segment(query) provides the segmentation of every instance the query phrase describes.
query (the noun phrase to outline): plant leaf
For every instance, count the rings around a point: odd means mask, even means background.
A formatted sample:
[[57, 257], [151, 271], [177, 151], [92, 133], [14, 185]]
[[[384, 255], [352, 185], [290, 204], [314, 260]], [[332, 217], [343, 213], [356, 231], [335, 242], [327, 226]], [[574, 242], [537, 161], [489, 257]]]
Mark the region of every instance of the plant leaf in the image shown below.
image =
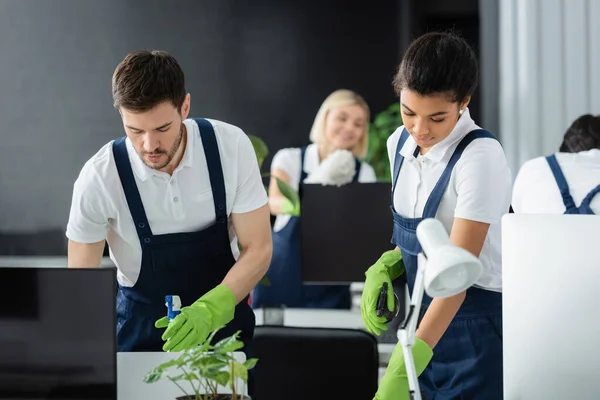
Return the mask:
[[380, 114], [375, 118], [374, 125], [377, 127], [386, 127], [392, 123], [394, 119], [391, 115], [387, 114]]
[[249, 138], [252, 144], [257, 157], [257, 161], [260, 169], [262, 166], [264, 160], [267, 156], [269, 152], [266, 144], [263, 140], [256, 136], [252, 135], [248, 135]]
[[244, 366], [245, 366], [247, 370], [253, 369], [259, 360], [256, 358], [250, 358], [244, 362]]
[[248, 370], [244, 363], [239, 363], [241, 362], [234, 361], [231, 365], [231, 369], [230, 367], [231, 372], [232, 380], [235, 380], [235, 378], [241, 378], [246, 384], [248, 380]]
[[146, 374], [146, 375], [143, 380], [146, 383], [153, 383], [159, 381], [162, 377], [165, 371], [162, 369], [155, 369]]
[[190, 366], [197, 370], [201, 376], [207, 376], [215, 373], [222, 369], [223, 367], [227, 366], [228, 362], [220, 359], [210, 354], [205, 354], [203, 357], [195, 361]]
[[233, 352], [240, 349], [244, 347], [243, 342], [239, 341], [238, 337], [241, 331], [239, 331], [233, 335], [227, 338], [220, 340], [214, 347], [214, 353], [228, 353]]
[[294, 212], [291, 214], [294, 216], [300, 216], [300, 200], [297, 192], [288, 184], [280, 179], [276, 177], [277, 185], [281, 193], [285, 197], [291, 202], [294, 207]]
[[227, 386], [227, 385], [230, 381], [231, 380], [230, 373], [226, 371], [218, 371], [213, 377], [212, 375], [212, 379], [222, 386]]
[[224, 327], [224, 325], [214, 330], [204, 342], [199, 346], [194, 349], [195, 352], [201, 356], [205, 353], [210, 350], [211, 346], [211, 344], [213, 341], [215, 336], [218, 332], [220, 330]]
[[384, 182], [391, 182], [390, 164], [387, 152], [387, 141], [390, 135], [399, 127], [403, 124], [400, 111], [400, 107], [398, 102], [394, 102], [387, 107], [381, 112], [374, 116], [374, 121], [369, 126], [369, 148], [367, 156], [364, 160], [372, 166], [376, 173], [377, 181]]

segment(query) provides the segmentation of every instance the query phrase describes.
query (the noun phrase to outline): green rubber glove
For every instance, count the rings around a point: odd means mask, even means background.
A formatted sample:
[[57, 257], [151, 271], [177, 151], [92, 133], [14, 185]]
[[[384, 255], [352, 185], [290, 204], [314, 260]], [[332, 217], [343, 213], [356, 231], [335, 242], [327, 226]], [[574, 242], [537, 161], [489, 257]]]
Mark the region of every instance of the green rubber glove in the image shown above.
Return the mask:
[[170, 323], [168, 317], [163, 317], [155, 322], [155, 327], [160, 328], [167, 328], [162, 336], [162, 340], [167, 340], [163, 347], [163, 351], [183, 351], [203, 343], [212, 331], [221, 327], [231, 321], [234, 316], [236, 301], [234, 294], [227, 286], [220, 284], [189, 306], [183, 307], [180, 313]]
[[300, 214], [299, 205], [298, 203], [295, 207], [294, 205], [288, 198], [284, 197], [282, 201], [281, 208], [281, 214], [285, 214], [294, 216], [298, 216]]
[[395, 303], [394, 293], [392, 289], [392, 281], [401, 275], [404, 271], [404, 266], [401, 253], [395, 250], [389, 250], [384, 253], [375, 264], [370, 267], [365, 274], [366, 278], [363, 291], [361, 298], [361, 315], [366, 328], [370, 332], [379, 336], [383, 330], [387, 330], [386, 319], [384, 316], [378, 317], [376, 313], [377, 302], [384, 282], [388, 283], [388, 294], [387, 305], [389, 310], [393, 312]]
[[[410, 390], [406, 371], [402, 345], [398, 343], [393, 351], [386, 371], [379, 384], [378, 390], [373, 400], [410, 400], [409, 390]], [[412, 347], [412, 352], [417, 376], [420, 376], [431, 360], [433, 353], [432, 349], [422, 340], [416, 337], [414, 345]]]

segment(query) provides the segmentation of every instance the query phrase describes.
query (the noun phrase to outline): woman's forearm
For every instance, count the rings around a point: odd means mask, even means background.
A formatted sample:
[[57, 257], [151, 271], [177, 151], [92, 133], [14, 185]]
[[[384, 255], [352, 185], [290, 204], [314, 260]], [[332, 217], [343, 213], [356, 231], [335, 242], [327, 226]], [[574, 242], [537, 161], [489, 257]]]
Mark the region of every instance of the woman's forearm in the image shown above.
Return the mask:
[[285, 201], [285, 197], [281, 195], [271, 194], [269, 197], [269, 202], [268, 202], [271, 215], [277, 215], [281, 214], [282, 206], [283, 202]]
[[428, 308], [422, 320], [415, 335], [425, 342], [433, 349], [437, 344], [441, 338], [458, 311], [466, 296], [466, 291], [459, 294], [446, 298], [434, 298]]
[[[452, 321], [464, 301], [467, 292], [463, 292], [447, 298], [434, 298], [431, 303], [420, 324], [416, 334], [421, 339], [427, 343], [431, 348], [435, 347]], [[461, 247], [469, 251], [477, 257], [479, 256], [489, 228], [489, 224], [457, 218], [455, 218], [450, 237], [451, 242], [456, 246]]]

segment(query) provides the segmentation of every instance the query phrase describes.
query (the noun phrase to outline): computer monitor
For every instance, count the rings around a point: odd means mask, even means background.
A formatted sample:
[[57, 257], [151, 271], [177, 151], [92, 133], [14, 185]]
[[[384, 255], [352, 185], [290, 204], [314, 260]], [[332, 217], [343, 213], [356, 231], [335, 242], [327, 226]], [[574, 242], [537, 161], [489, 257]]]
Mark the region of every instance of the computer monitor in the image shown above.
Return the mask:
[[91, 399], [116, 400], [116, 272], [114, 268], [82, 269], [26, 267], [0, 268], [0, 399], [79, 399], [84, 400]]
[[600, 356], [600, 321], [598, 307], [600, 300], [600, 216], [590, 215], [541, 215], [507, 214], [502, 219], [503, 295], [503, 342], [504, 400], [569, 399], [596, 399], [600, 390], [597, 367]]
[[378, 183], [352, 183], [342, 186], [325, 186], [318, 184], [303, 184], [301, 190], [301, 241], [302, 275], [304, 283], [325, 283], [329, 284], [357, 282], [364, 282], [365, 278], [364, 273], [384, 252], [395, 247], [391, 242], [393, 227], [393, 217], [390, 209], [391, 197], [391, 183], [376, 182]]

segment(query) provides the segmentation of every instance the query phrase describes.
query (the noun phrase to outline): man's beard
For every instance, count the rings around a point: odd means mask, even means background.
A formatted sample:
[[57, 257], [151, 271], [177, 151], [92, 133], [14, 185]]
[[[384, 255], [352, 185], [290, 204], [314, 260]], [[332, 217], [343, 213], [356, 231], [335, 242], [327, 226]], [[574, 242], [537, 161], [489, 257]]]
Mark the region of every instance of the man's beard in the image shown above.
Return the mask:
[[[147, 152], [143, 153], [142, 157], [142, 161], [150, 168], [157, 170], [161, 170], [167, 166], [171, 163], [181, 144], [183, 136], [184, 128], [183, 121], [180, 126], [180, 129], [178, 137], [169, 151], [159, 149], [151, 153]], [[155, 164], [151, 165], [148, 164], [143, 156], [148, 155], [162, 155], [166, 155], [166, 160], [162, 163], [158, 165]]]

